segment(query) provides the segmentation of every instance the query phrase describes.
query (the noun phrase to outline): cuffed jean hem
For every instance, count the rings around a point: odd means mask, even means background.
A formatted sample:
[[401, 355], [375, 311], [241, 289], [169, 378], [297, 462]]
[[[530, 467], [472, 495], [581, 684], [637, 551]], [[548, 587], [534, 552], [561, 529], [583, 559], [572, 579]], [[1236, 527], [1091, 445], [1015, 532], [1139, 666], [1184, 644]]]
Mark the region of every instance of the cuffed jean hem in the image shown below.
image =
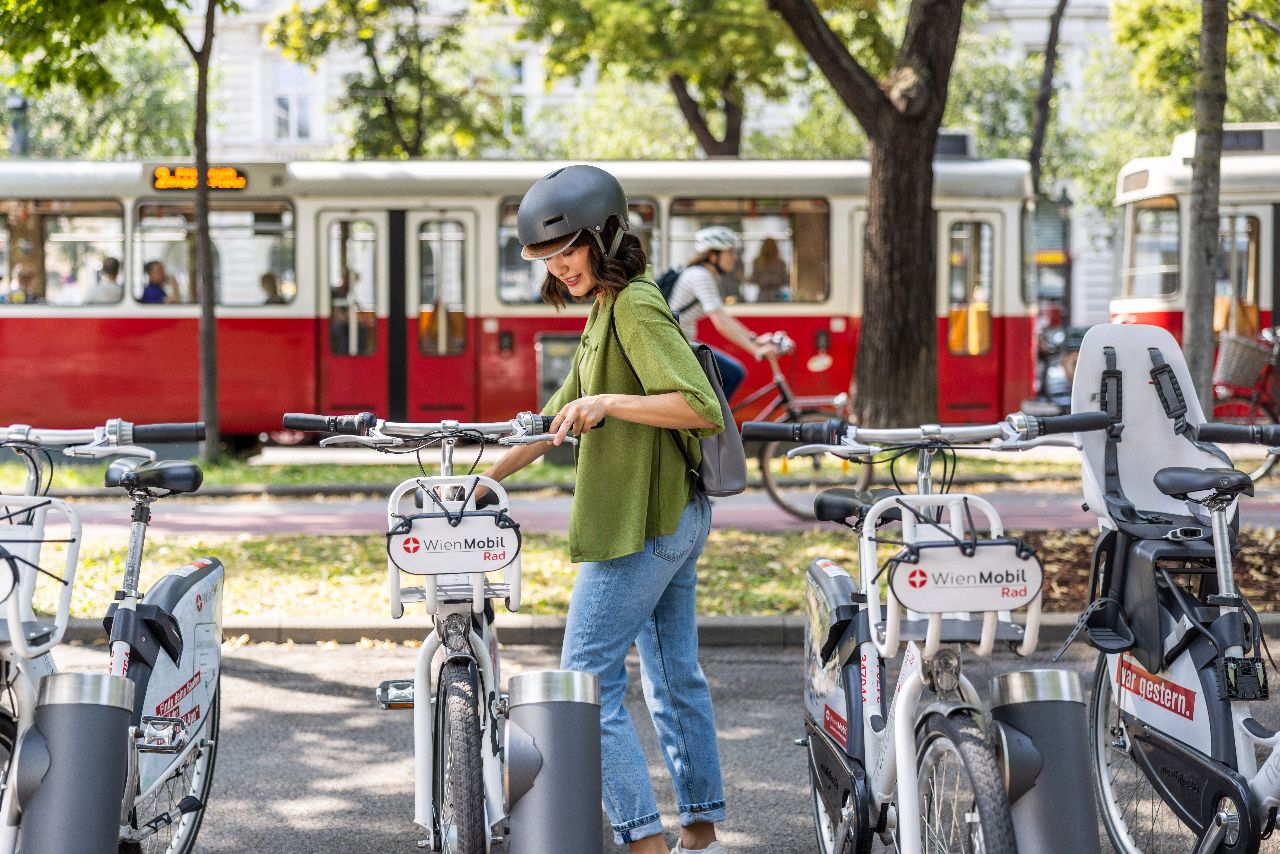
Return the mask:
[[614, 840], [616, 844], [629, 844], [645, 838], [662, 834], [664, 830], [659, 814], [655, 813], [620, 825], [612, 825]]
[[719, 800], [712, 802], [680, 806], [680, 820], [682, 828], [697, 823], [716, 823], [723, 822], [727, 815], [725, 801]]

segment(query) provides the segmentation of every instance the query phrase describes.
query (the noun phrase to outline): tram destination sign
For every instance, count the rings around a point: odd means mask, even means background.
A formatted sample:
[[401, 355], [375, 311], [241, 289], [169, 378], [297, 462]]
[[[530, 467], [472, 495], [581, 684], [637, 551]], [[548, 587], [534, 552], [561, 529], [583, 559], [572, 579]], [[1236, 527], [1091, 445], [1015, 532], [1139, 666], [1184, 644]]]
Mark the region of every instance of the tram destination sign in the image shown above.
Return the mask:
[[[195, 190], [197, 183], [197, 169], [193, 166], [168, 166], [160, 165], [152, 169], [152, 187], [156, 190]], [[236, 191], [248, 189], [248, 176], [235, 166], [210, 166], [207, 172], [207, 186], [212, 190], [227, 190]]]

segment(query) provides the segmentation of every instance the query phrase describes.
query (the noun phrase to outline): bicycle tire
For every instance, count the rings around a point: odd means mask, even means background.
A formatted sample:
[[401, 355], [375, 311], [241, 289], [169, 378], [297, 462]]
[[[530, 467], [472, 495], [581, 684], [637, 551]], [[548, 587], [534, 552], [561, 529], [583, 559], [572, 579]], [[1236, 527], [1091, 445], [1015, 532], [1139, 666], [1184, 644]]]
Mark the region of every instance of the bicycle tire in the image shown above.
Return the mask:
[[[975, 714], [971, 711], [962, 710], [946, 714], [934, 712], [927, 715], [921, 725], [917, 747], [917, 763], [923, 852], [981, 852], [985, 854], [1016, 854], [1017, 848], [1012, 819], [1001, 773], [991, 746]], [[956, 789], [954, 793], [947, 791], [953, 783]], [[972, 818], [977, 813], [976, 828]]]
[[1274, 409], [1266, 402], [1242, 396], [1231, 396], [1214, 403], [1211, 420], [1215, 422], [1238, 424], [1275, 424], [1280, 422]]
[[1160, 796], [1127, 748], [1127, 734], [1113, 698], [1106, 653], [1100, 655], [1096, 669], [1089, 713], [1090, 756], [1094, 786], [1104, 826], [1115, 850], [1121, 854], [1183, 854], [1194, 849], [1198, 841], [1194, 832], [1187, 828]]
[[[791, 515], [804, 520], [816, 519], [813, 508], [814, 499], [821, 490], [832, 486], [849, 485], [849, 479], [841, 479], [837, 472], [838, 463], [826, 455], [790, 460], [786, 459], [786, 450], [796, 444], [774, 441], [762, 444], [758, 459], [763, 485], [771, 498], [780, 508]], [[873, 468], [870, 464], [850, 463], [859, 468], [852, 485], [859, 489], [866, 489], [872, 480]], [[828, 420], [835, 416], [830, 412], [806, 410], [793, 419], [789, 417], [784, 421], [802, 423]], [[815, 472], [812, 478], [790, 474], [790, 468], [807, 467], [805, 471]], [[825, 466], [828, 471], [825, 475], [821, 472]]]
[[[179, 821], [138, 842], [122, 841], [119, 846], [119, 854], [192, 854], [207, 808], [212, 785], [220, 722], [220, 681], [214, 687], [207, 720], [200, 736], [206, 743], [192, 754], [192, 758], [166, 780], [147, 803], [154, 802], [154, 806], [145, 806], [140, 820], [137, 813], [139, 805], [135, 803], [131, 818], [136, 828], [138, 821], [145, 821], [161, 813], [172, 811], [185, 796], [194, 796], [203, 804], [200, 808], [183, 816]], [[181, 778], [186, 785], [176, 786], [170, 785]]]
[[436, 777], [433, 790], [440, 851], [446, 854], [485, 854], [487, 845], [483, 791], [483, 763], [478, 701], [477, 673], [468, 662], [447, 662], [442, 669], [437, 690], [436, 715]]

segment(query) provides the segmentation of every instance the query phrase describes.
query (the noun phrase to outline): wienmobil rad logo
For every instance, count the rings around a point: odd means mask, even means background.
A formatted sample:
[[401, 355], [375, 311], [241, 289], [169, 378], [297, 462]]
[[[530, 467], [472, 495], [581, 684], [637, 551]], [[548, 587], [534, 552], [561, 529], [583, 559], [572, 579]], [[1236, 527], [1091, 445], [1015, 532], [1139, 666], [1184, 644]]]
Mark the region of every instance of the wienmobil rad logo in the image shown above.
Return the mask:
[[928, 575], [924, 570], [916, 568], [910, 571], [907, 578], [909, 585], [913, 588], [919, 589], [925, 587], [928, 581]]

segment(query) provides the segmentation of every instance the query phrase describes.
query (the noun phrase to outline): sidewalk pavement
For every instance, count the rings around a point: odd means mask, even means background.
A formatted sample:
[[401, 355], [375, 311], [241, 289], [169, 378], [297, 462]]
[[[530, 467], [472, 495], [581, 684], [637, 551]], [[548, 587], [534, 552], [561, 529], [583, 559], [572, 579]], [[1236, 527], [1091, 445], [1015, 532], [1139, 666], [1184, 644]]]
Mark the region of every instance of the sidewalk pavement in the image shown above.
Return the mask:
[[[330, 642], [345, 644], [356, 643], [364, 639], [400, 643], [423, 640], [429, 629], [429, 623], [421, 614], [401, 620], [286, 619], [235, 617], [224, 621], [223, 638], [243, 638], [252, 643], [290, 643], [302, 645]], [[698, 619], [699, 644], [708, 647], [739, 646], [798, 649], [803, 645], [806, 619], [802, 614], [772, 616], [705, 616]], [[566, 619], [557, 616], [498, 613], [496, 620], [498, 637], [503, 645], [561, 646]], [[1041, 615], [1039, 650], [1044, 651], [1061, 644], [1077, 622], [1078, 614], [1053, 613]], [[73, 619], [67, 630], [66, 640], [95, 644], [104, 640], [101, 620]], [[1280, 612], [1259, 613], [1263, 634], [1268, 637], [1280, 637]]]

